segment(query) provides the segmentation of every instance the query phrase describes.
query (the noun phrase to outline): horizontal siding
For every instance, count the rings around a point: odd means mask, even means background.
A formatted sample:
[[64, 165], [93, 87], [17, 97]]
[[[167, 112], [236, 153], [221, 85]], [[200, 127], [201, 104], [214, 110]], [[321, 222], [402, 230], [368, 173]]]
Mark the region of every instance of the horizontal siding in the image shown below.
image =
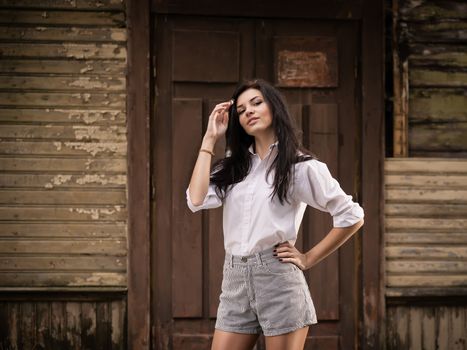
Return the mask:
[[387, 296], [415, 296], [464, 294], [467, 289], [467, 159], [387, 158], [385, 162], [385, 262], [386, 275], [385, 280]]
[[415, 157], [465, 157], [467, 153], [467, 51], [465, 43], [467, 39], [467, 8], [464, 0], [439, 1], [431, 0], [409, 0], [399, 1], [398, 36], [398, 53], [401, 61], [408, 65], [408, 89], [409, 155]]
[[127, 283], [127, 211], [126, 174], [127, 170], [126, 81], [127, 36], [123, 0], [79, 0], [69, 1], [47, 0], [0, 0], [0, 52], [2, 59], [0, 72], [0, 290], [125, 290]]

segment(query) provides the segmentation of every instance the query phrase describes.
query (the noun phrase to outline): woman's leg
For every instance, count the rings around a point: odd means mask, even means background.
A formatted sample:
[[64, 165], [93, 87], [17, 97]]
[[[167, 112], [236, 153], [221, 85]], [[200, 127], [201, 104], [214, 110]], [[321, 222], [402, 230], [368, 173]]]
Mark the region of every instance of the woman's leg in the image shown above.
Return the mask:
[[246, 334], [236, 333], [221, 331], [216, 329], [214, 333], [212, 345], [210, 350], [251, 350], [254, 346], [258, 338], [258, 334]]
[[265, 337], [266, 349], [269, 350], [303, 350], [306, 338], [308, 332], [309, 326], [307, 326], [286, 334], [275, 336], [269, 336]]

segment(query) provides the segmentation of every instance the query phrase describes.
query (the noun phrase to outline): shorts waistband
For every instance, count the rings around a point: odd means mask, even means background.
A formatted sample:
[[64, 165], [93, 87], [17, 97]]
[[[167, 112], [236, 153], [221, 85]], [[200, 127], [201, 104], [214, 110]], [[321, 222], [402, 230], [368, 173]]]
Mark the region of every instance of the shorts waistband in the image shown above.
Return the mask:
[[257, 253], [245, 256], [239, 255], [234, 255], [226, 253], [225, 257], [225, 261], [231, 265], [231, 266], [236, 265], [262, 265], [264, 262], [276, 259], [273, 255], [273, 251], [276, 247], [272, 247]]

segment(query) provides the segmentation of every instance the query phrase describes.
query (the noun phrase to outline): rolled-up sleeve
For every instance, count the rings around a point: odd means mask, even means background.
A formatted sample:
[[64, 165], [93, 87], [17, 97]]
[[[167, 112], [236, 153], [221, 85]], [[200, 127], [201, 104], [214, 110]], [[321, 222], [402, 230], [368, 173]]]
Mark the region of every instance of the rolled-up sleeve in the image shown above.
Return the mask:
[[195, 212], [204, 209], [208, 209], [220, 207], [222, 205], [222, 201], [217, 194], [215, 190], [215, 186], [211, 183], [208, 188], [208, 191], [202, 204], [198, 206], [194, 205], [190, 197], [189, 190], [189, 188], [187, 188], [186, 193], [186, 197], [188, 206], [192, 212]]
[[326, 164], [315, 159], [299, 163], [294, 192], [294, 196], [296, 200], [303, 202], [321, 211], [329, 212], [333, 219], [333, 227], [348, 227], [360, 221], [364, 216], [364, 210], [360, 205], [352, 200], [352, 196], [345, 193], [340, 186], [337, 180], [333, 178]]

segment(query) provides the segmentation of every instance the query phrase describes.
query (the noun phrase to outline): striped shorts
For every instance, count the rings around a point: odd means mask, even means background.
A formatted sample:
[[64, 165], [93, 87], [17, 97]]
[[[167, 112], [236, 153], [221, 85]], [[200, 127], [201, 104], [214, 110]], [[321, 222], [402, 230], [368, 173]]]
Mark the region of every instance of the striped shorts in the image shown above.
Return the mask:
[[224, 331], [237, 333], [258, 334], [263, 332], [265, 336], [273, 336], [288, 333], [306, 326], [317, 323], [315, 310], [303, 272], [294, 264], [280, 262], [273, 254], [273, 248], [248, 256], [234, 256], [226, 253], [223, 271], [222, 289], [215, 328]]

